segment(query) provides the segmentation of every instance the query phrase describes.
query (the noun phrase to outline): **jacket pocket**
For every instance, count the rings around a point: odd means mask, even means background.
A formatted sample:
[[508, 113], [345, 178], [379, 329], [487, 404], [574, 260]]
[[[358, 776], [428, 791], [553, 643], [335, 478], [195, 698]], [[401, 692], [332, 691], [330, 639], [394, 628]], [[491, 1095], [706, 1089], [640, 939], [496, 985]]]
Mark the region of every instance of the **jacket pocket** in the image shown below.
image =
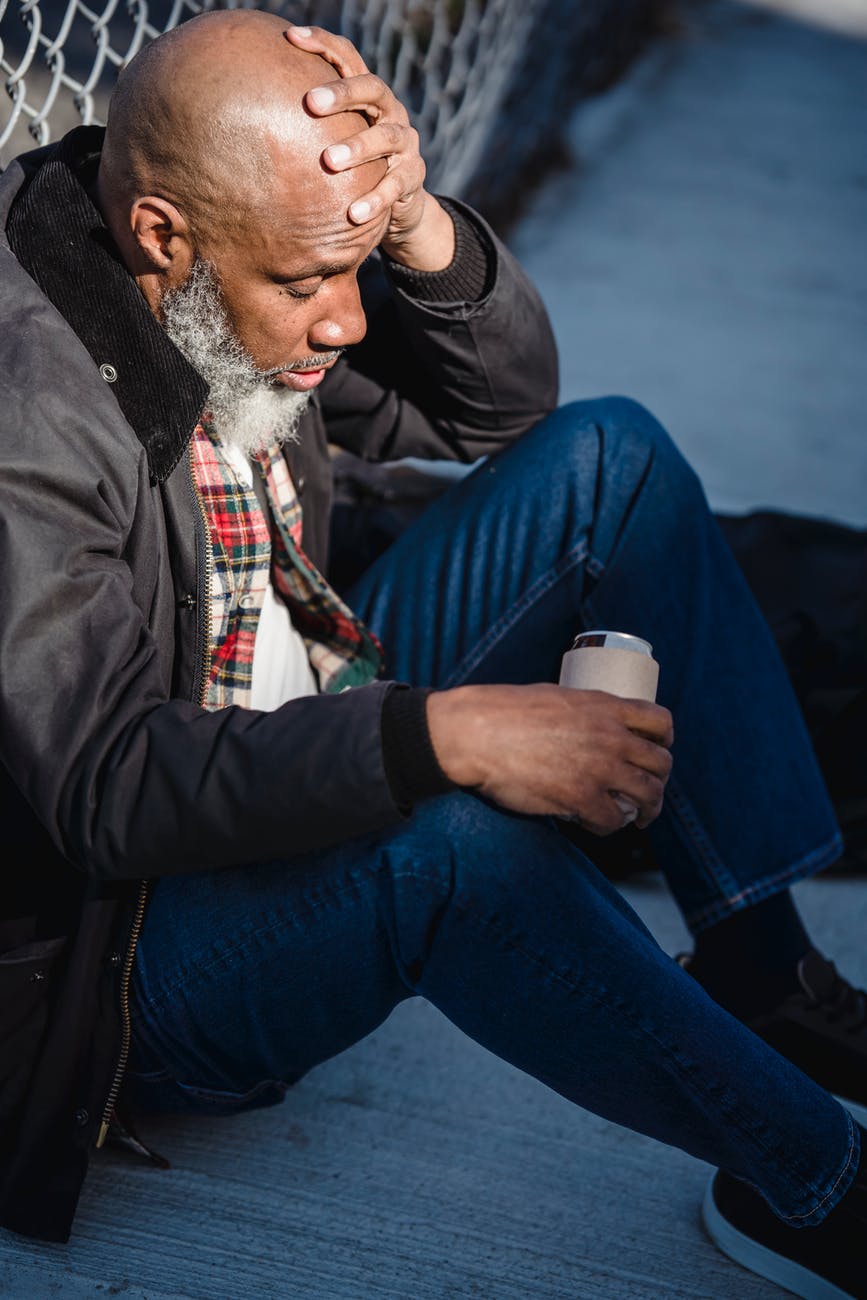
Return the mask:
[[13, 1120], [23, 1103], [42, 1042], [48, 1017], [53, 983], [53, 973], [66, 942], [65, 937], [31, 943], [0, 954], [0, 1130]]

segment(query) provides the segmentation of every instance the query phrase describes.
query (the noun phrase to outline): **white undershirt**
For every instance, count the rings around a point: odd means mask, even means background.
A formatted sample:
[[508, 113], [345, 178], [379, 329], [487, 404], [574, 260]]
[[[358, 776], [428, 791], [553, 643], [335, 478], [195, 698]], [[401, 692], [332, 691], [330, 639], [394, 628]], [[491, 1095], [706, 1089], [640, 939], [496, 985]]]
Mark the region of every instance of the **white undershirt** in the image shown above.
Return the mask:
[[[288, 607], [275, 593], [269, 577], [256, 633], [253, 658], [250, 707], [270, 712], [291, 699], [318, 693], [318, 687], [303, 638], [293, 625]], [[222, 450], [233, 471], [244, 486], [255, 491], [254, 467], [239, 449], [224, 445]]]

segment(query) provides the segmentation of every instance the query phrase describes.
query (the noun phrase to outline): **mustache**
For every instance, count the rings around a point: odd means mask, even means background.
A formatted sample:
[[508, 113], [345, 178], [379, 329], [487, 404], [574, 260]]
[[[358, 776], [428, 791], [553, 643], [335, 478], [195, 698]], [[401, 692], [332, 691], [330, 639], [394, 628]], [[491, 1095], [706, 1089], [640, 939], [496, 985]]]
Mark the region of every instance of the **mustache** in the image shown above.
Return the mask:
[[343, 348], [305, 358], [261, 372], [262, 379], [271, 379], [287, 371], [298, 373], [321, 369], [331, 364], [337, 360], [344, 350]]

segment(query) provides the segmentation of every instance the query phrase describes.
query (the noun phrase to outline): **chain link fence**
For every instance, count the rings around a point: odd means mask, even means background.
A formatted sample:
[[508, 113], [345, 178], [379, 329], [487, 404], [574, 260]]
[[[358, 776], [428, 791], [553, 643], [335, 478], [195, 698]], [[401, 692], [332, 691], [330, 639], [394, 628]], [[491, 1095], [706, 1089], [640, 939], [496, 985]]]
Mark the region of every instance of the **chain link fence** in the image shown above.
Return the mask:
[[593, 90], [619, 73], [654, 28], [663, 0], [279, 0], [254, 6], [243, 0], [108, 0], [102, 9], [77, 0], [0, 0], [0, 69], [9, 103], [0, 103], [0, 167], [27, 148], [50, 141], [78, 123], [104, 122], [113, 80], [144, 44], [202, 10], [218, 7], [262, 7], [298, 23], [314, 23], [349, 36], [372, 69], [389, 82], [410, 111], [420, 135], [432, 187], [467, 197], [489, 210], [505, 205], [528, 180], [533, 163], [549, 152], [565, 113], [579, 95]]

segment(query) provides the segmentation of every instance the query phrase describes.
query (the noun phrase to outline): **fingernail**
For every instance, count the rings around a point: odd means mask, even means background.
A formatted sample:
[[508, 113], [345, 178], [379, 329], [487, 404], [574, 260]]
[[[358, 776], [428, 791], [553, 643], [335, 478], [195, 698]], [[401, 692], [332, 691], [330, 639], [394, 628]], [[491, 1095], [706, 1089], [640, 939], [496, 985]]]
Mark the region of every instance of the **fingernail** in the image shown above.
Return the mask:
[[365, 200], [360, 200], [351, 205], [349, 211], [351, 218], [356, 222], [361, 223], [367, 220], [371, 213], [371, 204]]
[[342, 144], [338, 144], [328, 148], [326, 152], [329, 163], [333, 166], [339, 166], [348, 161], [351, 156], [351, 149], [346, 145]]
[[335, 102], [335, 93], [326, 87], [320, 87], [309, 92], [309, 98], [315, 108], [319, 110], [325, 110], [331, 107]]
[[305, 26], [293, 26], [292, 30], [294, 33], [302, 38], [306, 38], [310, 37], [312, 33], [312, 28]]

